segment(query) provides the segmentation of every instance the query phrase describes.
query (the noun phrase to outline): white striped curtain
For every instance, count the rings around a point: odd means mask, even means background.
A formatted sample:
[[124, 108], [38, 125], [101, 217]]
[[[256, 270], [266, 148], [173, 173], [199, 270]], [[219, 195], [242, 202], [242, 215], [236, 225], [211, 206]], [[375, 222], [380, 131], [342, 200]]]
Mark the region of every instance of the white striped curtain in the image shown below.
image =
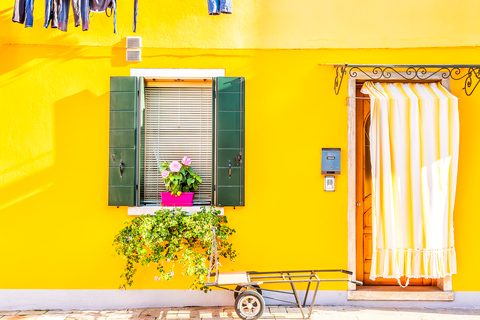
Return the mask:
[[454, 96], [439, 83], [380, 83], [366, 82], [363, 86], [361, 92], [370, 96], [371, 102], [371, 121], [370, 144], [373, 183], [372, 198], [372, 218], [373, 252], [370, 277], [373, 281], [378, 277], [399, 279], [403, 276], [410, 278], [439, 278], [456, 273], [456, 260], [453, 230], [453, 213], [457, 178], [459, 143], [458, 99]]

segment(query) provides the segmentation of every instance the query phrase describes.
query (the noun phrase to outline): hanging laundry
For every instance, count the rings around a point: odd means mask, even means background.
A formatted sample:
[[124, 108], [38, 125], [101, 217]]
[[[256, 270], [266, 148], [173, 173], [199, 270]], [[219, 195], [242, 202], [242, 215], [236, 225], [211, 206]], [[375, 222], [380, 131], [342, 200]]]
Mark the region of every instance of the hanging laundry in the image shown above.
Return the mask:
[[33, 25], [33, 16], [34, 4], [34, 0], [15, 0], [12, 21], [15, 22], [23, 24], [25, 23], [25, 27], [32, 27]]
[[89, 30], [89, 23], [90, 5], [89, 0], [81, 0], [81, 11], [82, 27], [82, 31], [86, 31]]
[[227, 14], [232, 14], [232, 0], [207, 0], [209, 15], [220, 15], [220, 13]]
[[61, 1], [59, 0], [46, 0], [45, 7], [45, 19], [44, 28], [48, 28], [50, 24], [52, 28], [58, 28], [58, 1]]
[[71, 1], [73, 14], [74, 15], [75, 27], [79, 27], [82, 22], [83, 30], [88, 30], [88, 10], [86, 13], [81, 9], [86, 5], [88, 9], [89, 4], [89, 0], [51, 0], [46, 0], [45, 5], [45, 22], [44, 27], [47, 28], [50, 24], [52, 28], [58, 28], [63, 31], [67, 31], [68, 21], [70, 2]]
[[133, 32], [136, 32], [137, 19], [138, 5], [138, 0], [134, 0], [134, 13], [133, 28]]
[[[58, 29], [67, 32], [69, 14], [70, 2], [70, 0], [59, 0], [58, 17]], [[79, 0], [72, 0], [72, 5], [74, 17], [75, 25], [77, 28], [80, 24], [80, 7]]]
[[[117, 33], [116, 20], [116, 0], [90, 0], [90, 11], [95, 12], [105, 12], [108, 18], [109, 17], [111, 16], [113, 11], [114, 21], [114, 31], [115, 35]], [[110, 9], [110, 16], [108, 13], [108, 9]]]

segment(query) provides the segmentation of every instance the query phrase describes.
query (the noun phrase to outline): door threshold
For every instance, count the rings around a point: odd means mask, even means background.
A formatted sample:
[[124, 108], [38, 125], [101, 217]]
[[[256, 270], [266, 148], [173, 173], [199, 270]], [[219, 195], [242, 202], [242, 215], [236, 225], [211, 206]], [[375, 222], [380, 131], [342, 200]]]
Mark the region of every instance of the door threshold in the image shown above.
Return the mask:
[[443, 291], [434, 286], [409, 286], [405, 288], [398, 286], [357, 286], [357, 290], [348, 291], [348, 300], [351, 301], [454, 301], [454, 291]]

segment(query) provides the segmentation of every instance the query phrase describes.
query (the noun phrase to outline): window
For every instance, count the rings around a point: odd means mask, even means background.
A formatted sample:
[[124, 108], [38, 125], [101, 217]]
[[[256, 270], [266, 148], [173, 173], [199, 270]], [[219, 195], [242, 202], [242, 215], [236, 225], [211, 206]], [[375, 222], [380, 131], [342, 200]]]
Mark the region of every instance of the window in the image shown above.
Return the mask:
[[171, 81], [177, 77], [168, 76], [161, 80], [147, 77], [111, 77], [110, 108], [109, 173], [109, 206], [126, 206], [159, 205], [159, 193], [165, 188], [158, 172], [158, 162], [179, 160], [184, 156], [190, 157], [194, 164], [194, 168], [204, 180], [193, 202], [199, 205], [212, 204], [218, 206], [245, 206], [244, 192], [245, 128], [245, 85], [244, 78], [234, 77], [216, 77], [199, 79], [200, 77], [187, 78], [183, 81]]
[[208, 81], [187, 81], [183, 82], [175, 81], [147, 81], [145, 89], [145, 107], [141, 139], [143, 160], [140, 164], [143, 176], [140, 195], [141, 203], [146, 205], [153, 204], [157, 205], [161, 202], [159, 192], [165, 192], [166, 190], [162, 182], [158, 164], [162, 162], [180, 161], [184, 156], [188, 156], [192, 161], [192, 168], [202, 177], [202, 183], [195, 193], [194, 204], [203, 205], [210, 205], [212, 200], [212, 103], [212, 80]]

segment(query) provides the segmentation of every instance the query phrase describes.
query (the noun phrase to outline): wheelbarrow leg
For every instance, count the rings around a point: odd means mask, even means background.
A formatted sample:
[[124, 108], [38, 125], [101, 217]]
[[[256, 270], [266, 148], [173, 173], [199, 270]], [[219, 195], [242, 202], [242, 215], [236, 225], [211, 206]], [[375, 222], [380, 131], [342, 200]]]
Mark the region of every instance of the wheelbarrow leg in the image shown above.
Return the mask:
[[[305, 318], [305, 316], [300, 299], [299, 299], [297, 291], [294, 283], [292, 282], [290, 282], [292, 289], [293, 292], [297, 303], [299, 307], [302, 314], [302, 317]], [[291, 277], [289, 277], [289, 280], [291, 280]], [[291, 275], [289, 274], [287, 273], [287, 275]]]
[[310, 307], [310, 311], [307, 319], [310, 319], [315, 303], [316, 296], [318, 292], [320, 282], [317, 282], [317, 284], [314, 294], [312, 302]]
[[[308, 282], [307, 288], [306, 291], [304, 300], [303, 305], [304, 308], [306, 305], [306, 303], [308, 296], [311, 282]], [[311, 275], [310, 279], [310, 281], [312, 277]]]

